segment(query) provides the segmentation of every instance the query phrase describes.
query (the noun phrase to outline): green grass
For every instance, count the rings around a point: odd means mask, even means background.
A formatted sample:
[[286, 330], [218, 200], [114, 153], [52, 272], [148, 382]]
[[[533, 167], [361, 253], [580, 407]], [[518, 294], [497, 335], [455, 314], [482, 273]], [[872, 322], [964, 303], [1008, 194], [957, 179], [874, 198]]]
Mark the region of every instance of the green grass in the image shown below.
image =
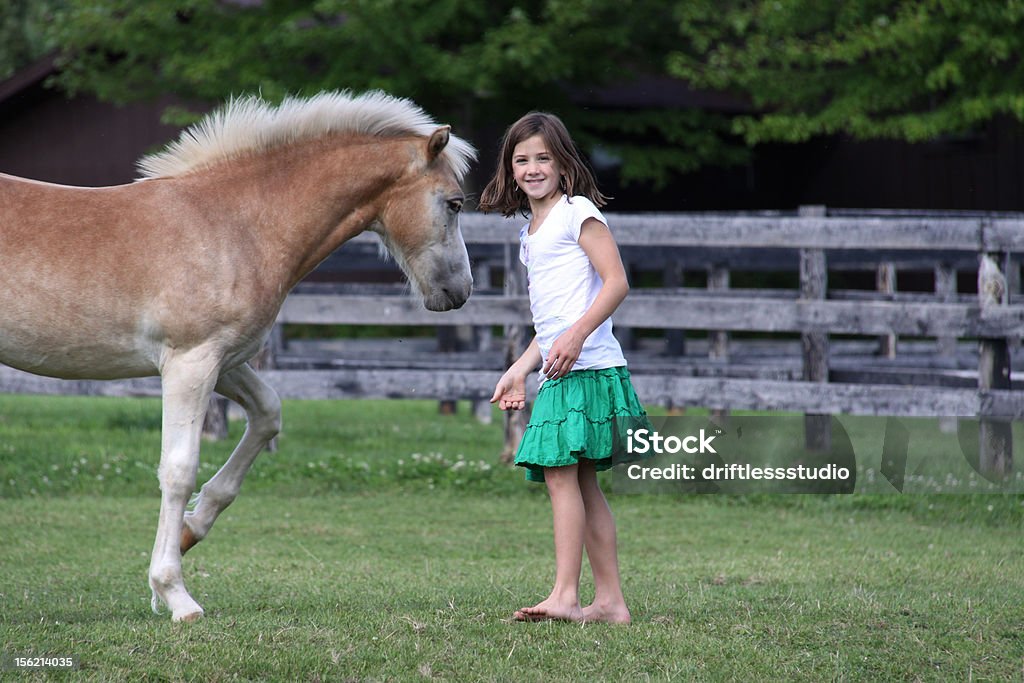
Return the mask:
[[1019, 678], [1024, 661], [1020, 527], [921, 518], [901, 512], [820, 505], [813, 509], [722, 503], [713, 498], [619, 497], [614, 502], [619, 522], [624, 585], [637, 622], [629, 628], [589, 625], [508, 623], [510, 610], [544, 597], [551, 574], [548, 510], [538, 496], [472, 496], [446, 491], [282, 498], [266, 494], [244, 495], [221, 519], [212, 535], [184, 559], [189, 586], [209, 612], [202, 622], [186, 626], [150, 614], [145, 576], [157, 499], [80, 497], [0, 502], [0, 516], [9, 532], [2, 552], [4, 575], [0, 612], [6, 653], [77, 654], [86, 678], [189, 680], [443, 679], [450, 680], [666, 680], [1009, 680]]
[[[293, 401], [285, 402], [279, 452], [262, 454], [245, 482], [245, 490], [301, 495], [358, 490], [394, 482], [426, 486], [443, 483], [470, 489], [519, 488], [522, 475], [505, 468], [493, 468], [503, 443], [500, 415], [492, 425], [480, 425], [470, 414], [467, 403], [460, 404], [457, 416], [439, 416], [437, 401]], [[156, 399], [118, 399], [86, 397], [0, 396], [0, 497], [79, 494], [147, 494], [157, 490], [156, 470], [160, 449], [161, 402]], [[232, 421], [228, 440], [202, 443], [199, 481], [206, 481], [226, 459], [244, 431], [244, 422]]]
[[[501, 443], [500, 425], [480, 426], [466, 413], [440, 419], [432, 402], [287, 403], [280, 452], [261, 457], [239, 499], [184, 561], [186, 581], [208, 616], [194, 625], [175, 624], [150, 612], [146, 573], [159, 503], [154, 472], [159, 444], [159, 403], [134, 400], [0, 397], [0, 628], [0, 654], [78, 655], [81, 671], [49, 676], [74, 680], [671, 680], [806, 681], [839, 680], [1021, 680], [1024, 675], [1024, 505], [1021, 496], [772, 496], [614, 495], [624, 586], [636, 622], [631, 626], [509, 623], [511, 610], [543, 598], [552, 576], [550, 512], [541, 487], [522, 482], [522, 473], [493, 464]], [[204, 444], [205, 479], [232, 444]], [[2, 680], [36, 680], [44, 675], [4, 672]]]

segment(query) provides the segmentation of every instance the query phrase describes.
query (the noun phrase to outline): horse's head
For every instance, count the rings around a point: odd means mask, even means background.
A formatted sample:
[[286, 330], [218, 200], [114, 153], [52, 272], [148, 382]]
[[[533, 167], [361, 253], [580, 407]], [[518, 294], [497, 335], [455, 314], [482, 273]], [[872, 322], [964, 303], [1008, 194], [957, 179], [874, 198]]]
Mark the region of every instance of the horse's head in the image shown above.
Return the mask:
[[459, 215], [465, 199], [456, 174], [463, 170], [458, 167], [473, 149], [459, 140], [464, 149], [452, 150], [456, 154], [442, 154], [450, 141], [449, 126], [441, 126], [420, 143], [407, 173], [390, 194], [374, 228], [422, 298], [425, 307], [433, 312], [460, 308], [470, 296], [473, 283], [469, 260], [459, 223]]

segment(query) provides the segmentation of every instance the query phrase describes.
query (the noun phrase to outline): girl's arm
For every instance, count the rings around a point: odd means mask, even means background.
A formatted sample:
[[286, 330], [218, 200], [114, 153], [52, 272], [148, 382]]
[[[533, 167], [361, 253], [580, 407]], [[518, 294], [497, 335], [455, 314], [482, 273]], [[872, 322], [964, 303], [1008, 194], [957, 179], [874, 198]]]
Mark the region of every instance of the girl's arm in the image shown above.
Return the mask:
[[494, 403], [500, 401], [499, 406], [502, 410], [520, 410], [524, 408], [526, 400], [525, 382], [526, 378], [537, 366], [541, 360], [541, 356], [535, 336], [522, 355], [504, 374], [498, 382], [490, 402]]
[[608, 227], [595, 218], [588, 218], [581, 226], [579, 243], [604, 283], [593, 303], [580, 319], [554, 341], [542, 371], [548, 378], [553, 379], [563, 376], [570, 371], [578, 358], [585, 340], [600, 325], [611, 316], [627, 295], [629, 286], [618, 248]]

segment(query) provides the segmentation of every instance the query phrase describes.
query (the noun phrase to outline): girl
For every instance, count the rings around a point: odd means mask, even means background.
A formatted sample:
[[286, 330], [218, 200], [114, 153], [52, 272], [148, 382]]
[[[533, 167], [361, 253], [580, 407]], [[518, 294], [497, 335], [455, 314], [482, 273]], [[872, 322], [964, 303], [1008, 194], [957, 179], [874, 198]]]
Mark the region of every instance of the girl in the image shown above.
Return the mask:
[[[620, 587], [615, 522], [597, 481], [597, 471], [612, 466], [612, 454], [621, 451], [622, 420], [647, 419], [632, 386], [620, 346], [612, 334], [611, 316], [630, 289], [616, 244], [598, 207], [607, 202], [560, 119], [551, 114], [532, 112], [513, 124], [504, 135], [497, 171], [481, 195], [480, 210], [506, 215], [529, 211], [530, 223], [520, 231], [520, 259], [527, 266], [529, 295], [536, 335], [525, 352], [498, 381], [492, 399], [503, 411], [524, 409], [526, 376], [541, 364], [541, 388], [514, 462], [527, 469], [527, 480], [546, 482], [553, 510], [556, 569], [555, 585], [546, 600], [513, 613], [516, 620], [549, 619], [629, 623], [630, 615]], [[578, 599], [583, 547], [585, 546], [596, 586], [593, 603], [582, 608]]]

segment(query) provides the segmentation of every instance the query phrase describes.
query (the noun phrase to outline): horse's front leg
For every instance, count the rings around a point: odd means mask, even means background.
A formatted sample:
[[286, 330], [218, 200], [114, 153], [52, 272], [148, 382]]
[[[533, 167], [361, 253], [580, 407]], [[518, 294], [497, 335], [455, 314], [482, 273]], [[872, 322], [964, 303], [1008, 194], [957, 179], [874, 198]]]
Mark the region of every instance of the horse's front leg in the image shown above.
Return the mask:
[[245, 434], [225, 464], [202, 488], [192, 512], [186, 512], [181, 539], [181, 550], [182, 554], [206, 536], [219, 514], [234, 501], [238, 494], [243, 480], [256, 457], [271, 439], [278, 434], [281, 424], [281, 403], [275, 391], [260, 379], [252, 368], [246, 364], [225, 372], [216, 385], [216, 391], [239, 404], [246, 412], [248, 423]]
[[156, 612], [161, 601], [169, 607], [174, 621], [192, 621], [202, 616], [203, 610], [186, 590], [182, 575], [179, 544], [187, 502], [195, 487], [202, 427], [209, 399], [218, 376], [220, 358], [207, 347], [198, 347], [185, 352], [169, 352], [162, 369], [163, 393], [162, 449], [158, 474], [162, 496], [158, 527], [149, 572], [149, 580], [153, 593], [152, 607]]

